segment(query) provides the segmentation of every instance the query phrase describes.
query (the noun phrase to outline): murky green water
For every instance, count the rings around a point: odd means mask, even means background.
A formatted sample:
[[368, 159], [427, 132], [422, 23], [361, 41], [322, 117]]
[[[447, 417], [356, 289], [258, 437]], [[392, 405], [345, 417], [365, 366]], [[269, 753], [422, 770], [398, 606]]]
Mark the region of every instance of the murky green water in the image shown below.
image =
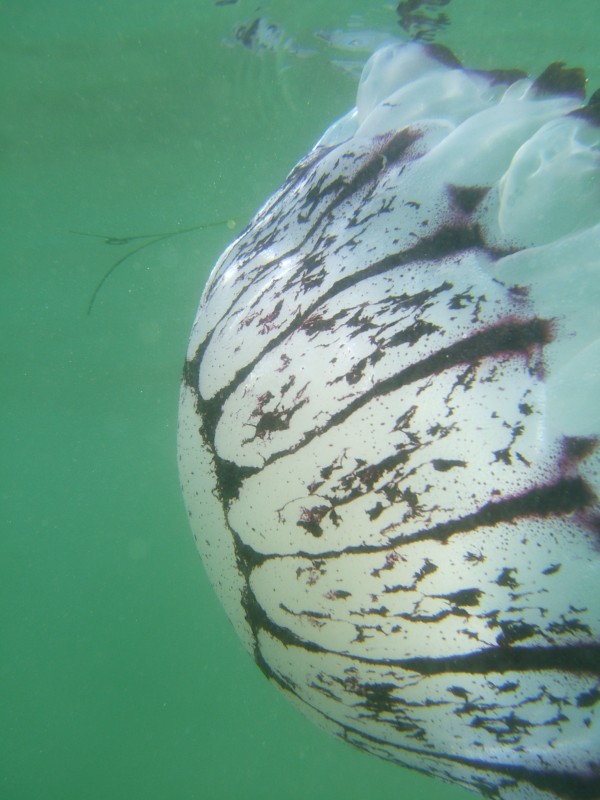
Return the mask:
[[[238, 230], [327, 126], [354, 103], [356, 63], [367, 57], [343, 34], [333, 40], [351, 48], [330, 47], [313, 32], [345, 29], [396, 32], [394, 4], [365, 0], [270, 0], [258, 13], [279, 26], [273, 49], [237, 46], [233, 29], [257, 19], [256, 4], [245, 0], [221, 7], [208, 0], [93, 0], [46, 3], [5, 0], [0, 3], [0, 187], [2, 239], [1, 514], [0, 796], [9, 800], [181, 800], [221, 798], [467, 799], [470, 795], [357, 753], [319, 732], [270, 687], [240, 646], [204, 575], [184, 514], [176, 470], [175, 437], [179, 377], [189, 330], [204, 280], [233, 233], [225, 223], [166, 239], [126, 259], [102, 286], [89, 316], [87, 310], [97, 284], [114, 262], [146, 239], [111, 245], [89, 234], [129, 237], [233, 220]], [[600, 85], [596, 38], [600, 9], [590, 1], [454, 0], [445, 8], [452, 23], [440, 36], [467, 64], [484, 68], [518, 66], [536, 72], [556, 58], [587, 67], [592, 88]]]

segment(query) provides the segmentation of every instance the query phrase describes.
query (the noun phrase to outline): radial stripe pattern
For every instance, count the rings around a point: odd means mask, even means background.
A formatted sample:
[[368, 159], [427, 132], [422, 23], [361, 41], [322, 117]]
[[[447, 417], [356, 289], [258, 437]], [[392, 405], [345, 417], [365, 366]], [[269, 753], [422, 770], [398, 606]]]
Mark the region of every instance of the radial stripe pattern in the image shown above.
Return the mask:
[[596, 715], [600, 696], [599, 416], [600, 376], [600, 100], [596, 94], [585, 104], [583, 72], [554, 63], [536, 80], [515, 71], [483, 72], [467, 70], [444, 48], [411, 44], [384, 47], [365, 66], [355, 109], [332, 126], [219, 260], [205, 288], [190, 339], [182, 389], [179, 423], [180, 474], [192, 528], [207, 571], [242, 641], [266, 676], [319, 725], [364, 751], [502, 800], [597, 800], [600, 796], [600, 746]]

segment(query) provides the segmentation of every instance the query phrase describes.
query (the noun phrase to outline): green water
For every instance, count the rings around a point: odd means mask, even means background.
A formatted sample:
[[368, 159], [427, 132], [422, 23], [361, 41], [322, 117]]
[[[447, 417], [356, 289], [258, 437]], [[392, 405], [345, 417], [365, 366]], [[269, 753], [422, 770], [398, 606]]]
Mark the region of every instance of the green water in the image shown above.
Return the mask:
[[[190, 326], [204, 280], [233, 233], [225, 224], [167, 239], [126, 260], [103, 285], [90, 316], [86, 310], [99, 279], [128, 248], [70, 231], [125, 237], [234, 219], [238, 230], [331, 121], [352, 106], [357, 80], [330, 62], [342, 54], [315, 47], [314, 30], [344, 27], [354, 13], [366, 28], [395, 30], [394, 3], [359, 0], [270, 0], [260, 11], [283, 26], [294, 44], [262, 55], [223, 43], [235, 25], [256, 18], [256, 4], [247, 0], [217, 8], [210, 0], [55, 0], [0, 0], [0, 33], [1, 371], [0, 594], [0, 798], [7, 800], [168, 800], [260, 798], [463, 800], [474, 796], [365, 756], [317, 731], [270, 686], [241, 648], [206, 579], [189, 532], [178, 485], [175, 439], [179, 376]], [[536, 72], [556, 58], [587, 67], [592, 87], [600, 85], [596, 35], [600, 7], [593, 1], [453, 0], [446, 9], [452, 24], [441, 37], [469, 65], [485, 68], [519, 66]]]

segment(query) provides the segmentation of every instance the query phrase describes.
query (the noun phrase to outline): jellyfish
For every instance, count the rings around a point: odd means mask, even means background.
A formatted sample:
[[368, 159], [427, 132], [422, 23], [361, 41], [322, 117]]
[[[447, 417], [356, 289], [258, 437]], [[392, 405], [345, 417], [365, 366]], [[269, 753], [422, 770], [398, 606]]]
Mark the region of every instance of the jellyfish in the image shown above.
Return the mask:
[[181, 392], [178, 432], [179, 470], [189, 518], [206, 570], [237, 633], [265, 676], [317, 725], [365, 752], [501, 800], [591, 800], [600, 796], [598, 704], [600, 700], [599, 410], [600, 357], [600, 96], [584, 99], [584, 73], [555, 62], [535, 79], [515, 70], [468, 70], [443, 46], [414, 43], [394, 43], [377, 51], [365, 65], [353, 110], [333, 124], [222, 255], [205, 286], [190, 337]]

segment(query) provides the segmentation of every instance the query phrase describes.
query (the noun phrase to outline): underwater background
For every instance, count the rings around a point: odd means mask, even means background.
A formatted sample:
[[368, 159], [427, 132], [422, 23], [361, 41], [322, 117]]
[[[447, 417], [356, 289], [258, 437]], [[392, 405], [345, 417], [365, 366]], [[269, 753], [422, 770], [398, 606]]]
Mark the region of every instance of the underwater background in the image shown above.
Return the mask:
[[180, 377], [189, 331], [204, 282], [221, 251], [326, 129], [353, 105], [360, 68], [371, 50], [391, 36], [421, 35], [449, 45], [465, 65], [479, 68], [518, 67], [536, 74], [555, 59], [586, 68], [591, 90], [600, 86], [597, 37], [600, 9], [592, 0], [452, 0], [444, 5], [423, 3], [421, 10], [431, 21], [445, 13], [449, 24], [398, 26], [397, 4], [366, 0], [290, 1], [118, 0], [0, 0], [1, 395], [0, 568], [0, 797], [4, 800], [183, 800], [232, 798], [465, 800], [476, 796], [364, 755], [327, 736], [302, 717], [266, 680], [243, 650], [204, 573], [188, 525], [178, 481], [175, 442]]

